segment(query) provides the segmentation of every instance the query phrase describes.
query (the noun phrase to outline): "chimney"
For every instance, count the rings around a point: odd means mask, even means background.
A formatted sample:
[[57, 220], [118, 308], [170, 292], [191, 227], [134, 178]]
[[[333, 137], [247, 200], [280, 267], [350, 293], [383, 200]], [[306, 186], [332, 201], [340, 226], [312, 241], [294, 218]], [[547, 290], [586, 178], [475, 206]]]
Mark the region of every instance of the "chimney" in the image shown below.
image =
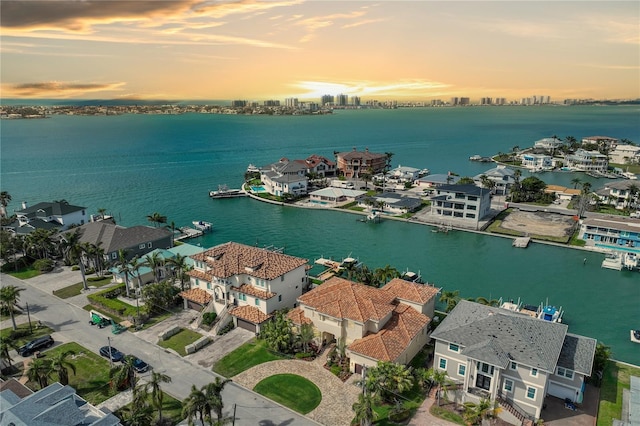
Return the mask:
[[26, 201], [23, 201], [22, 203], [22, 207], [23, 211], [25, 208], [26, 210], [28, 206]]

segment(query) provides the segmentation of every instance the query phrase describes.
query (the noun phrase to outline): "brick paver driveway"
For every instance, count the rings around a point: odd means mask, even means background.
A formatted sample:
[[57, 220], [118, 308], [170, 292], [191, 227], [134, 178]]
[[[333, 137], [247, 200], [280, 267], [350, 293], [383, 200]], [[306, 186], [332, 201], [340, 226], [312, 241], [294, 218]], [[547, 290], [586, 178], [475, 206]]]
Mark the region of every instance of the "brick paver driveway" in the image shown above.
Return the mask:
[[323, 368], [318, 359], [312, 362], [297, 360], [277, 360], [258, 365], [233, 377], [232, 380], [238, 384], [252, 390], [260, 381], [270, 376], [278, 374], [296, 374], [306, 378], [318, 386], [322, 394], [322, 400], [318, 407], [305, 416], [321, 424], [329, 426], [348, 426], [353, 418], [352, 404], [356, 401], [361, 389], [354, 384], [354, 375], [344, 383], [329, 371]]

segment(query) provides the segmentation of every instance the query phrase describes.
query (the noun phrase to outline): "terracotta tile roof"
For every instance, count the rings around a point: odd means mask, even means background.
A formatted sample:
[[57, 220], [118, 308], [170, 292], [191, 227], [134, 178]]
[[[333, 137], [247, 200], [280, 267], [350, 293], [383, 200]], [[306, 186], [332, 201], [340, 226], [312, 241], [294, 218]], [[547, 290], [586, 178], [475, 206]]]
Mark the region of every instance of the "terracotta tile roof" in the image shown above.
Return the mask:
[[270, 299], [278, 294], [272, 292], [261, 290], [251, 285], [247, 284], [243, 284], [239, 287], [232, 286], [231, 289], [255, 297], [265, 300]]
[[191, 276], [192, 277], [205, 280], [207, 281], [211, 281], [211, 277], [207, 274], [201, 271], [200, 271], [192, 269], [187, 272], [187, 275]]
[[382, 291], [388, 292], [394, 295], [396, 298], [422, 304], [426, 303], [437, 295], [440, 289], [427, 285], [415, 283], [398, 278], [394, 278], [382, 288]]
[[395, 362], [402, 353], [415, 338], [430, 322], [430, 318], [418, 312], [410, 306], [400, 303], [395, 308], [391, 318], [380, 332], [367, 335], [363, 338], [355, 340], [348, 348], [352, 352], [377, 360]]
[[204, 305], [208, 304], [212, 299], [212, 295], [206, 291], [202, 289], [198, 288], [191, 288], [193, 289], [186, 290], [179, 293], [179, 295], [185, 299], [195, 302], [199, 304]]
[[259, 324], [271, 318], [273, 316], [265, 314], [257, 308], [252, 306], [244, 305], [246, 306], [242, 306], [236, 307], [230, 310], [229, 314], [236, 317], [250, 322], [255, 324]]
[[299, 297], [299, 302], [321, 313], [337, 318], [347, 318], [362, 323], [368, 320], [378, 321], [388, 315], [394, 308], [393, 302], [396, 296], [390, 292], [386, 292], [374, 287], [368, 286], [337, 277], [333, 277], [318, 287]]
[[240, 274], [246, 274], [261, 279], [272, 280], [308, 263], [308, 260], [264, 249], [232, 242], [227, 242], [190, 257], [195, 260], [206, 263], [208, 271], [200, 278], [211, 281], [212, 277], [225, 278]]
[[302, 308], [298, 307], [291, 310], [287, 313], [287, 318], [292, 321], [295, 325], [310, 324], [312, 324], [312, 321], [304, 315], [304, 312]]

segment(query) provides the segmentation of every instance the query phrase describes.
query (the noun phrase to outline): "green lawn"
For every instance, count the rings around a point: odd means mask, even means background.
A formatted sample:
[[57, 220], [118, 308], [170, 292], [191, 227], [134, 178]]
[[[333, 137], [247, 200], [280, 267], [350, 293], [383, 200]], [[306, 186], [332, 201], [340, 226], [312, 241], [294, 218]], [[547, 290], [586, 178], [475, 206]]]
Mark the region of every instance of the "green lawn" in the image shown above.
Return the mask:
[[[403, 399], [401, 399], [403, 408], [411, 411], [411, 417], [414, 415], [416, 410], [420, 407], [424, 400], [424, 395], [418, 386], [415, 385], [413, 389], [402, 394]], [[394, 405], [387, 404], [374, 405], [374, 410], [377, 414], [375, 424], [381, 426], [387, 426], [396, 424], [388, 419], [390, 412], [394, 409]]]
[[[32, 333], [24, 336], [17, 339], [16, 344], [17, 346], [21, 346], [34, 339], [38, 337], [53, 333], [55, 331], [48, 327], [44, 326], [36, 327], [36, 321], [32, 320]], [[13, 330], [11, 326], [0, 330], [0, 339], [4, 340], [8, 338]], [[17, 325], [18, 331], [29, 331], [29, 322]]]
[[24, 268], [17, 270], [19, 271], [12, 272], [8, 272], [8, 274], [16, 278], [24, 280], [27, 279], [32, 278], [41, 274], [40, 271], [31, 267], [27, 267], [29, 268]]
[[[115, 322], [119, 323], [123, 321], [123, 318], [120, 317], [107, 312], [104, 310], [94, 306], [94, 305], [89, 304], [84, 306], [83, 307], [84, 310], [89, 311], [93, 310], [102, 314], [107, 317], [112, 318]], [[87, 315], [87, 321], [89, 321], [89, 315]]]
[[444, 408], [437, 406], [437, 404], [433, 404], [430, 410], [430, 413], [435, 416], [450, 422], [464, 426], [468, 425], [464, 420], [461, 415], [458, 414]]
[[185, 346], [195, 342], [203, 336], [198, 333], [191, 330], [185, 329], [181, 329], [178, 333], [172, 336], [168, 339], [163, 341], [159, 341], [158, 345], [165, 348], [169, 348], [174, 350], [182, 356], [186, 356]]
[[[182, 413], [182, 402], [172, 397], [166, 393], [164, 393], [162, 408], [163, 419], [171, 419], [173, 424], [178, 424], [183, 420]], [[122, 419], [122, 410], [130, 408], [131, 403], [127, 405], [118, 410], [114, 413], [118, 418]], [[154, 421], [158, 420], [158, 414], [154, 407]], [[170, 386], [169, 384], [164, 386]], [[150, 397], [149, 402], [150, 404]]]
[[[84, 283], [80, 282], [58, 290], [56, 290], [52, 293], [56, 296], [60, 298], [65, 299], [81, 294], [83, 288], [83, 284]], [[90, 287], [101, 287], [108, 284], [112, 282], [111, 277], [108, 277], [98, 281], [88, 281], [87, 284]]]
[[609, 360], [604, 372], [600, 394], [600, 398], [597, 422], [595, 426], [611, 426], [614, 419], [620, 419], [622, 410], [622, 397], [623, 389], [630, 389], [630, 375], [640, 376], [640, 368], [629, 366], [625, 364], [617, 363]]
[[302, 414], [307, 414], [319, 405], [322, 399], [322, 395], [319, 388], [315, 384], [303, 377], [292, 374], [277, 374], [264, 379], [255, 386], [254, 391], [293, 410]]
[[266, 341], [255, 339], [246, 343], [230, 353], [216, 363], [213, 367], [213, 371], [225, 377], [232, 377], [254, 366], [267, 362], [286, 358], [270, 352], [266, 347]]
[[[78, 395], [94, 405], [102, 402], [109, 398], [112, 394], [109, 385], [109, 364], [108, 360], [92, 352], [86, 348], [73, 342], [64, 344], [45, 352], [45, 359], [49, 359], [56, 354], [71, 350], [77, 355], [66, 358], [77, 368], [75, 376], [72, 371], [69, 371], [69, 385], [75, 389]], [[54, 373], [50, 382], [58, 381], [57, 377]]]

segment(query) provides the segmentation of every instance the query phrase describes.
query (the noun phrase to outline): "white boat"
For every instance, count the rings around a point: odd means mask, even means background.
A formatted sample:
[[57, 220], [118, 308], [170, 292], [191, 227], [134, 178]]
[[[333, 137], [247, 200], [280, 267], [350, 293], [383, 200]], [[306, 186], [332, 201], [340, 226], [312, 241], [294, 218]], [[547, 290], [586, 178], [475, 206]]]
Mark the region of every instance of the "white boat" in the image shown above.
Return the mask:
[[564, 312], [561, 307], [557, 309], [555, 306], [541, 303], [539, 306], [523, 304], [519, 298], [517, 302], [511, 300], [504, 302], [501, 297], [498, 304], [500, 308], [515, 312], [522, 313], [541, 320], [553, 322], [561, 323]]
[[204, 221], [193, 221], [192, 223], [196, 229], [200, 230], [204, 233], [211, 231], [213, 227], [212, 223]]
[[622, 266], [627, 269], [630, 270], [634, 270], [638, 269], [639, 265], [639, 258], [637, 254], [635, 253], [627, 252], [629, 253], [624, 253], [622, 256]]
[[604, 259], [602, 263], [602, 268], [612, 269], [620, 271], [624, 268], [631, 271], [640, 270], [640, 258], [637, 253], [630, 252], [614, 251], [614, 252], [606, 254]]
[[632, 180], [637, 180], [638, 178], [634, 173], [628, 172], [624, 172], [620, 174], [624, 177], [624, 178]]
[[380, 220], [380, 213], [375, 210], [374, 210], [366, 216], [368, 221], [373, 221], [375, 222]]
[[248, 173], [260, 173], [260, 169], [254, 165], [253, 164], [249, 164], [246, 171]]
[[562, 307], [558, 308], [554, 306], [548, 304], [544, 305], [541, 304], [538, 310], [537, 318], [545, 321], [561, 323], [563, 314]]
[[636, 329], [638, 330], [630, 330], [630, 340], [635, 343], [640, 343], [640, 329]]
[[418, 283], [422, 283], [420, 272], [416, 273], [408, 270], [404, 272], [403, 272], [400, 278], [406, 281], [408, 281]]
[[208, 195], [212, 198], [223, 198], [242, 197], [248, 195], [241, 189], [230, 189], [225, 185], [219, 185], [218, 191], [210, 191]]

